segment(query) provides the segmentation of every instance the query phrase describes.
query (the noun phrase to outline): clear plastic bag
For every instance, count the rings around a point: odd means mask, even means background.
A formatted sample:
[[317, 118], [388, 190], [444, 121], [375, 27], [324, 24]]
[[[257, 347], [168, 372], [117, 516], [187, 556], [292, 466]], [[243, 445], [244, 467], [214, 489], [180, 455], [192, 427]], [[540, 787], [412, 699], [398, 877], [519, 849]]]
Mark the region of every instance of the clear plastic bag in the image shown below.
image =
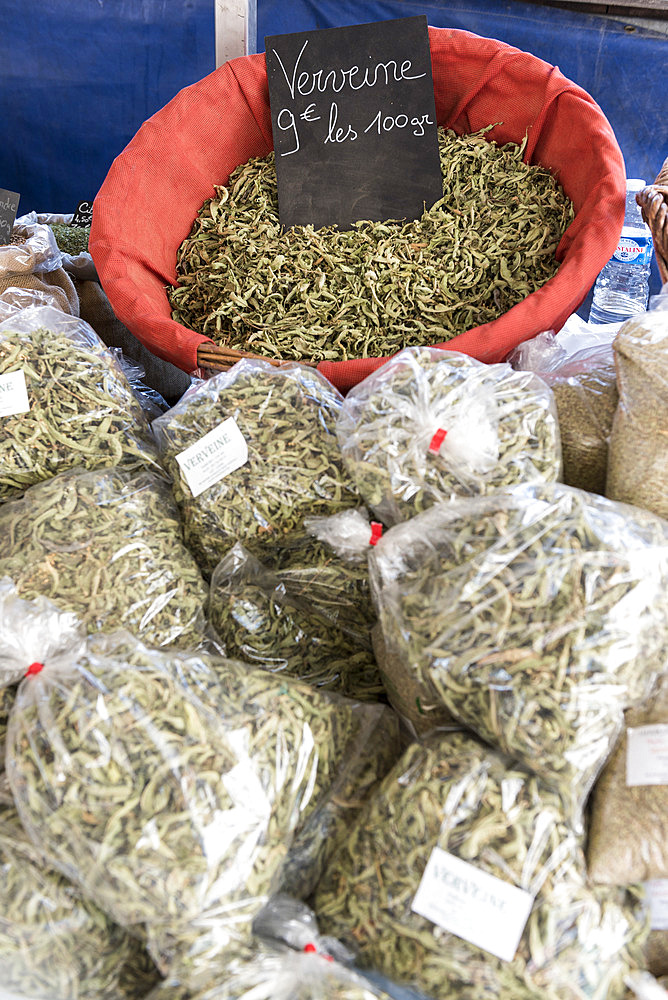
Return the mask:
[[62, 266], [62, 254], [58, 247], [53, 233], [49, 226], [40, 224], [32, 212], [30, 215], [19, 217], [15, 221], [11, 237], [17, 241], [0, 247], [0, 281], [16, 275], [55, 271]]
[[606, 496], [642, 507], [668, 518], [668, 438], [666, 434], [668, 423], [668, 311], [657, 309], [628, 320], [621, 327], [613, 345], [616, 358], [619, 404], [614, 416], [610, 441]]
[[158, 979], [158, 973], [147, 958], [143, 946], [82, 895], [66, 878], [46, 867], [37, 848], [27, 839], [14, 808], [0, 804], [0, 968], [2, 972], [2, 997], [6, 988], [21, 996], [51, 1000], [140, 1000]]
[[563, 465], [562, 481], [571, 486], [600, 494], [605, 494], [609, 443], [618, 397], [612, 340], [621, 324], [590, 325], [574, 314], [556, 337], [552, 332], [543, 333], [515, 349], [507, 359], [515, 368], [536, 372], [552, 389], [556, 404], [561, 441]]
[[[73, 213], [66, 214], [52, 213], [35, 213], [34, 211], [16, 221], [22, 221], [48, 226], [53, 234], [57, 245], [61, 252], [63, 268], [71, 274], [78, 280], [94, 280], [99, 281], [96, 268], [91, 255], [87, 247], [90, 226], [82, 227], [71, 227]], [[73, 238], [68, 241], [68, 230], [73, 230]]]
[[[272, 572], [237, 542], [221, 560], [211, 576], [208, 615], [228, 654], [269, 670], [297, 677], [313, 685], [361, 700], [377, 700], [385, 693], [367, 634], [358, 634], [338, 627], [338, 621], [333, 622], [322, 612], [320, 600], [311, 601], [311, 595], [295, 577], [295, 573]], [[328, 594], [327, 609], [334, 605], [337, 590]], [[306, 566], [306, 578], [311, 576]]]
[[[293, 532], [300, 531], [305, 517], [336, 513], [359, 502], [358, 494], [344, 469], [334, 429], [342, 400], [340, 393], [316, 371], [294, 362], [276, 367], [265, 361], [241, 360], [232, 369], [186, 391], [180, 402], [153, 424], [184, 520], [186, 539], [207, 575], [235, 542], [240, 540], [249, 551], [263, 560], [266, 548], [280, 548]], [[201, 440], [213, 431], [214, 439]]]
[[187, 995], [176, 981], [160, 984], [146, 1000], [262, 1000], [389, 1000], [386, 994], [346, 965], [352, 956], [338, 941], [320, 935], [314, 913], [305, 905], [283, 894], [272, 898], [254, 920], [254, 940], [246, 949], [241, 950], [229, 964], [225, 975], [211, 987], [195, 995]]
[[508, 364], [487, 365], [461, 353], [430, 348], [406, 348], [347, 394], [336, 427], [344, 462], [363, 498], [386, 525], [409, 518], [437, 502], [455, 497], [484, 494], [503, 486], [525, 481], [558, 479], [561, 471], [561, 455], [556, 410], [551, 390], [533, 374], [513, 371]]
[[116, 347], [109, 347], [110, 352], [117, 360], [145, 414], [148, 420], [152, 421], [169, 409], [169, 405], [161, 394], [145, 383], [146, 373], [142, 365], [128, 357], [124, 354], [122, 348]]
[[0, 325], [0, 383], [4, 388], [0, 446], [0, 501], [19, 496], [28, 486], [76, 466], [95, 468], [120, 465], [130, 469], [150, 468], [162, 472], [153, 438], [145, 416], [117, 362], [90, 327], [82, 321], [49, 307], [35, 307], [12, 315]]
[[370, 632], [375, 620], [375, 612], [371, 598], [368, 574], [368, 554], [382, 536], [383, 524], [370, 519], [366, 508], [351, 508], [329, 516], [305, 517], [302, 532], [292, 536], [289, 544], [282, 547], [273, 562], [269, 551], [268, 566], [276, 573], [288, 596], [308, 604], [343, 630], [350, 633], [366, 646], [370, 646]]
[[665, 594], [668, 583], [668, 523], [646, 512], [558, 484], [525, 484], [482, 497], [442, 504], [387, 532], [370, 557], [371, 580], [387, 650], [397, 656], [412, 685], [422, 686], [426, 702], [442, 703], [452, 716], [508, 755], [524, 761], [571, 802], [574, 822], [581, 821], [581, 808], [622, 727], [623, 711], [646, 698], [668, 655]]
[[[651, 741], [668, 740], [668, 680], [663, 679], [647, 704], [626, 711], [623, 731], [611, 756], [594, 787], [589, 804], [589, 834], [587, 856], [590, 877], [597, 883], [622, 885], [631, 882], [668, 878], [668, 774], [664, 774], [665, 782], [660, 784], [655, 761], [660, 761], [660, 744], [654, 742], [655, 750], [651, 753]], [[634, 753], [635, 761], [629, 758], [630, 753]], [[629, 764], [634, 772], [629, 775]], [[644, 727], [652, 727], [651, 733]], [[633, 746], [628, 742], [633, 737]]]
[[136, 474], [117, 468], [88, 471], [76, 469], [30, 487], [22, 498], [0, 505], [0, 536], [5, 540], [0, 555], [0, 575], [12, 578], [20, 595], [28, 599], [41, 595], [51, 598], [62, 610], [75, 612], [89, 631], [125, 628], [157, 646], [174, 643], [182, 647], [202, 643], [208, 628], [205, 613], [209, 589], [183, 540], [180, 519], [167, 482], [148, 471]]
[[57, 295], [49, 291], [11, 286], [0, 294], [0, 323], [16, 313], [28, 308], [46, 306], [54, 308], [59, 308]]
[[640, 967], [647, 928], [640, 892], [636, 889], [589, 888], [581, 840], [568, 822], [561, 797], [534, 774], [462, 733], [429, 737], [423, 744], [412, 744], [363, 809], [345, 841], [337, 849], [316, 891], [314, 906], [320, 928], [359, 954], [360, 965], [378, 970], [398, 984], [405, 984], [437, 1000], [479, 1000], [482, 996], [551, 1000], [617, 1000], [624, 996], [624, 973]]
[[[249, 942], [252, 920], [276, 889], [298, 824], [312, 797], [323, 802], [339, 775], [349, 739], [357, 735], [359, 714], [369, 707], [319, 694], [308, 686], [217, 657], [148, 648], [125, 632], [86, 638], [68, 631], [58, 639], [53, 615], [41, 621], [38, 608], [28, 608], [14, 597], [0, 620], [0, 674], [12, 675], [21, 666], [28, 675], [20, 684], [7, 732], [7, 773], [23, 826], [51, 863], [122, 926], [147, 935], [148, 950], [163, 974], [171, 973], [193, 990], [225, 968], [230, 951]], [[17, 623], [13, 647], [2, 645], [13, 617]], [[52, 634], [43, 639], [48, 624]]]

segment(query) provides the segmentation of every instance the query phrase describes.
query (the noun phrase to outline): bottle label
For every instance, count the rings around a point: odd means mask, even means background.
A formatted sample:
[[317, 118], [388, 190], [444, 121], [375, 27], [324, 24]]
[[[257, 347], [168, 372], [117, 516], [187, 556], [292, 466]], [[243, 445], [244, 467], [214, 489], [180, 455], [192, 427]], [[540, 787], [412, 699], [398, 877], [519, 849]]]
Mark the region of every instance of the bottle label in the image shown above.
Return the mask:
[[640, 265], [647, 265], [651, 260], [653, 245], [650, 237], [622, 237], [612, 258], [622, 262], [631, 262]]

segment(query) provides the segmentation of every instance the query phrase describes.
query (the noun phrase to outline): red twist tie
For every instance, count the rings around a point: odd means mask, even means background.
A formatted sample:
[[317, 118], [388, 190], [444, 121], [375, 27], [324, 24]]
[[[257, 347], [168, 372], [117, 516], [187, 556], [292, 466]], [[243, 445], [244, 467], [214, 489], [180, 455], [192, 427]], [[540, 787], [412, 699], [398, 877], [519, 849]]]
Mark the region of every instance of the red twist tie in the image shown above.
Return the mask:
[[306, 953], [314, 954], [319, 954], [318, 956], [330, 962], [334, 962], [332, 956], [320, 954], [317, 951], [316, 946], [312, 943], [307, 943], [302, 950]]
[[37, 674], [44, 668], [44, 664], [40, 662], [33, 662], [28, 668], [25, 675], [26, 677]]
[[377, 544], [381, 537], [383, 532], [383, 525], [378, 522], [370, 522], [371, 530], [371, 535], [369, 540], [369, 544], [373, 546]]
[[429, 445], [429, 451], [434, 453], [438, 452], [448, 432], [446, 429], [439, 428], [434, 434]]

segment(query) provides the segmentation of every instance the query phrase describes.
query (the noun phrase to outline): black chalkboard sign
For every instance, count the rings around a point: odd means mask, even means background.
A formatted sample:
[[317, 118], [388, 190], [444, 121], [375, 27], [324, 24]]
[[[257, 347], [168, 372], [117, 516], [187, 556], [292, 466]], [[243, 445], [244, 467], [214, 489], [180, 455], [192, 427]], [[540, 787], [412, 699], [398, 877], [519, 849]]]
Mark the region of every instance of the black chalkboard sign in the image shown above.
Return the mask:
[[73, 214], [71, 225], [76, 227], [80, 227], [84, 228], [91, 225], [92, 219], [93, 203], [90, 201], [82, 201], [77, 204], [77, 208]]
[[346, 229], [356, 220], [416, 219], [442, 195], [434, 96], [426, 16], [422, 15], [372, 23], [265, 37], [265, 46], [277, 174], [280, 220], [286, 226], [310, 224], [317, 228], [334, 224]]
[[9, 243], [20, 200], [20, 194], [15, 192], [0, 188], [0, 245], [5, 245]]

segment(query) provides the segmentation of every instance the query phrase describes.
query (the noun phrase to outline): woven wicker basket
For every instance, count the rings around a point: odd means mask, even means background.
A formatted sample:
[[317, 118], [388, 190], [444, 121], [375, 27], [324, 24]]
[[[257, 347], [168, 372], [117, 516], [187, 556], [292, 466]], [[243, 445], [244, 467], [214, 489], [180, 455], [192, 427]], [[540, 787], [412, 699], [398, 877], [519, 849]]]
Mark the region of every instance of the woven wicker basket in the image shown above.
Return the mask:
[[636, 199], [642, 210], [643, 216], [651, 231], [658, 269], [663, 284], [668, 283], [668, 159], [667, 157], [654, 183], [645, 187], [636, 195]]
[[[197, 364], [199, 368], [211, 371], [227, 371], [241, 359], [256, 359], [265, 361], [272, 365], [277, 366], [288, 362], [288, 359], [272, 358], [251, 353], [238, 351], [218, 346], [211, 343], [203, 343], [197, 349]], [[317, 367], [317, 363], [303, 361], [300, 363], [313, 367]]]

